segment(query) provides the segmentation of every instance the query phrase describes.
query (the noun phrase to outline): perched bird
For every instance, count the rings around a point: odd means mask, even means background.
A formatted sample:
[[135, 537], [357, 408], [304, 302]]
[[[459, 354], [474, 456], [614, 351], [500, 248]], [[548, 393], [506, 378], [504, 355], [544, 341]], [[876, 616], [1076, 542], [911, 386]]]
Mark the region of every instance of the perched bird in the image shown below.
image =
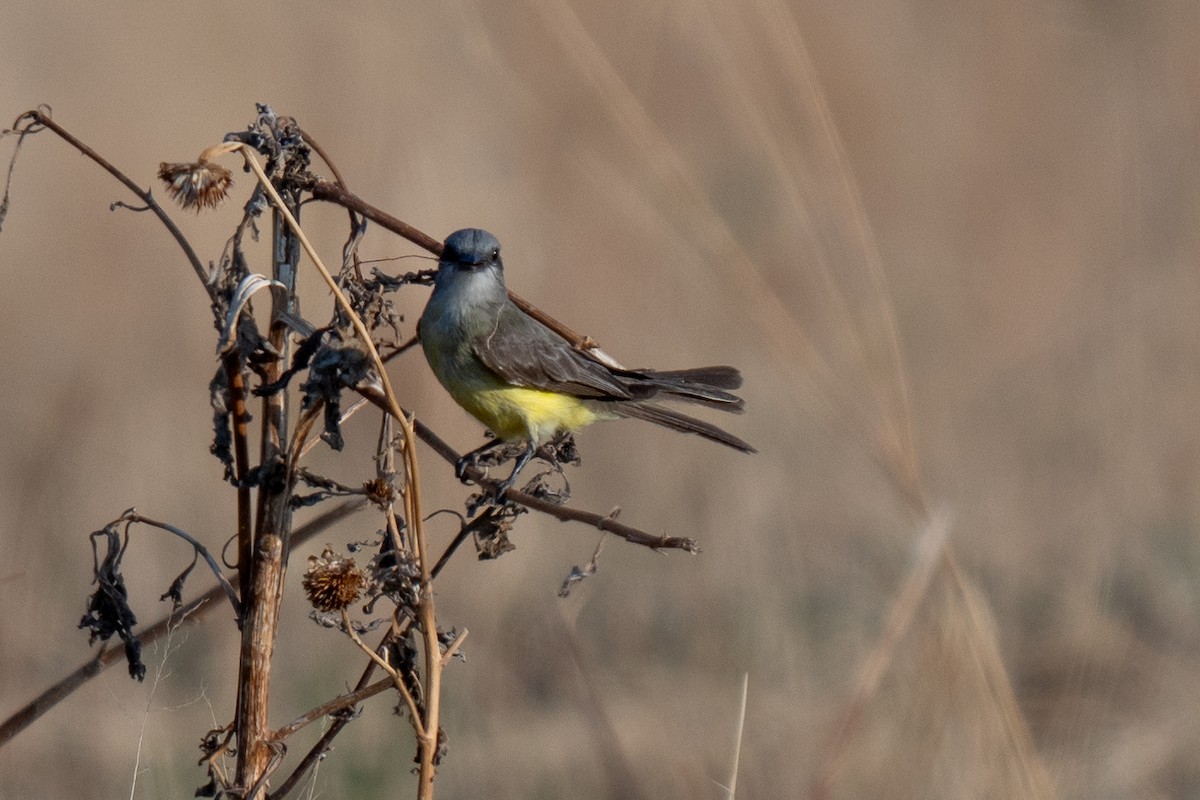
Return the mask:
[[458, 465], [459, 478], [477, 454], [504, 441], [523, 441], [526, 445], [510, 476], [500, 485], [498, 496], [509, 487], [540, 446], [563, 432], [574, 431], [601, 419], [641, 418], [677, 431], [693, 433], [743, 452], [756, 452], [750, 444], [709, 423], [657, 404], [660, 399], [682, 400], [733, 412], [742, 412], [743, 400], [730, 392], [743, 383], [736, 368], [721, 366], [669, 371], [618, 368], [601, 362], [513, 304], [506, 291], [499, 242], [490, 232], [464, 228], [446, 238], [433, 290], [418, 325], [418, 335], [432, 371], [456, 402], [491, 430], [499, 438], [465, 457]]

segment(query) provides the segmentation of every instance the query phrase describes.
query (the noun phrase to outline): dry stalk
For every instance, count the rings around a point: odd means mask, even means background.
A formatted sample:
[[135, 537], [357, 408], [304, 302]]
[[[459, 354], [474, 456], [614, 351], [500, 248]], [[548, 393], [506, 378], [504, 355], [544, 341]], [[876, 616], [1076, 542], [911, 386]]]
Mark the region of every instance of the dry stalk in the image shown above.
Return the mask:
[[412, 531], [412, 543], [421, 572], [419, 602], [417, 608], [417, 616], [424, 639], [424, 669], [427, 686], [426, 715], [420, 745], [420, 767], [418, 783], [418, 797], [422, 800], [430, 800], [433, 796], [433, 783], [436, 773], [440, 727], [441, 676], [444, 665], [440, 648], [436, 620], [432, 568], [432, 553], [428, 550], [424, 527], [424, 516], [421, 506], [420, 478], [415, 447], [416, 438], [412, 418], [405, 416], [400, 421], [403, 430], [402, 449], [405, 464], [406, 484], [404, 495], [407, 518]]

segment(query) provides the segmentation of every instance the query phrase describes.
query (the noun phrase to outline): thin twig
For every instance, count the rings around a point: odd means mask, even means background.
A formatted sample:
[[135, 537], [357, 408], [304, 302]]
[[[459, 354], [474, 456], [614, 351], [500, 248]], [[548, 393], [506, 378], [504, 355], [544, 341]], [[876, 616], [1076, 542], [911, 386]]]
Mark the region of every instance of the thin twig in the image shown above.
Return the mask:
[[44, 126], [50, 130], [108, 172], [140, 199], [168, 230], [182, 250], [212, 300], [216, 300], [216, 290], [209, 282], [208, 272], [198, 256], [179, 228], [156, 201], [148, 190], [144, 190], [118, 169], [92, 149], [55, 122], [48, 114], [39, 109], [34, 109], [19, 116], [14, 123], [14, 130], [20, 131], [20, 124], [25, 121]]
[[275, 731], [273, 738], [282, 740], [287, 738], [299, 730], [322, 718], [350, 708], [382, 692], [394, 687], [393, 678], [389, 676], [376, 682], [333, 698], [311, 709]]
[[135, 510], [131, 509], [121, 515], [117, 522], [141, 523], [167, 531], [187, 541], [200, 556], [206, 561], [217, 580], [219, 586], [225, 593], [240, 620], [244, 610], [238, 596], [237, 592], [223, 574], [220, 565], [204, 545], [179, 527], [152, 519], [139, 514]]
[[468, 629], [464, 628], [454, 639], [442, 655], [441, 660], [443, 668], [448, 665], [458, 652], [465, 641], [469, 633]]
[[[403, 676], [393, 667], [377, 652], [366, 645], [354, 629], [346, 609], [341, 609], [341, 616], [343, 629], [356, 645], [381, 669], [389, 675], [389, 681], [401, 694], [409, 711], [409, 716], [417, 737], [421, 739], [425, 739], [424, 723], [415, 700], [405, 684]], [[278, 732], [273, 738], [280, 739]]]

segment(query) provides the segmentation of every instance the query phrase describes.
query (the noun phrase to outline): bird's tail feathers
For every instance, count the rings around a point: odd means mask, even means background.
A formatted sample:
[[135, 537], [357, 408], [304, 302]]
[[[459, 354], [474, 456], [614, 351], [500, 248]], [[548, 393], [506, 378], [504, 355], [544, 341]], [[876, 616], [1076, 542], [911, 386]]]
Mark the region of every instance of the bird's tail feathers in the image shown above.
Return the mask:
[[658, 379], [700, 385], [712, 388], [734, 390], [740, 388], [743, 382], [740, 371], [730, 366], [710, 366], [689, 369], [664, 371], [658, 370], [638, 370], [643, 374]]
[[615, 402], [610, 405], [611, 410], [620, 416], [645, 420], [679, 432], [693, 433], [740, 451], [750, 453], [758, 452], [753, 446], [712, 424], [655, 404], [646, 402]]
[[726, 390], [734, 390], [742, 386], [742, 377], [737, 369], [727, 366], [713, 366], [671, 371], [637, 370], [638, 374], [655, 389], [668, 395], [672, 398], [692, 402], [727, 411], [739, 413], [743, 410], [744, 400]]

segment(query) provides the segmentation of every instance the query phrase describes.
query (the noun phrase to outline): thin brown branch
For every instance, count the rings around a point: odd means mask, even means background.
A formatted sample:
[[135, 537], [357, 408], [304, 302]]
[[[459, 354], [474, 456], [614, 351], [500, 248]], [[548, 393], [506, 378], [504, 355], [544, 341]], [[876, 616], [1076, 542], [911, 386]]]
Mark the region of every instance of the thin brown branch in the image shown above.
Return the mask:
[[169, 532], [185, 540], [209, 566], [218, 582], [218, 586], [226, 595], [240, 621], [243, 610], [241, 601], [237, 592], [221, 572], [219, 564], [210, 552], [197, 540], [179, 527], [143, 516], [132, 509], [122, 514], [118, 521], [123, 522], [140, 523]]
[[216, 298], [215, 289], [210, 283], [207, 270], [196, 253], [179, 228], [156, 201], [148, 190], [144, 190], [108, 161], [57, 123], [45, 112], [40, 109], [35, 109], [20, 115], [14, 123], [14, 130], [20, 132], [22, 123], [42, 126], [50, 130], [108, 172], [142, 201], [151, 212], [155, 214], [177, 242], [212, 300]]
[[[656, 536], [619, 522], [610, 516], [559, 505], [510, 488], [505, 494], [506, 498], [533, 510], [550, 515], [564, 522], [580, 522], [611, 533], [632, 543], [656, 549], [680, 549], [694, 554], [700, 550], [695, 540], [686, 537]], [[447, 462], [453, 465], [460, 459], [460, 455], [431, 429], [418, 419], [413, 419], [413, 427], [416, 435]], [[468, 467], [466, 476], [482, 487], [495, 491], [501, 482], [489, 479], [481, 468]]]
[[275, 731], [273, 738], [283, 740], [310, 724], [324, 717], [349, 709], [378, 694], [394, 687], [393, 678], [389, 676], [380, 680], [336, 697], [311, 709], [284, 726]]
[[336, 184], [325, 181], [319, 181], [310, 188], [314, 199], [331, 202], [358, 213], [367, 219], [396, 234], [431, 253], [440, 257], [442, 249], [442, 243], [422, 231], [367, 203], [360, 198]]

